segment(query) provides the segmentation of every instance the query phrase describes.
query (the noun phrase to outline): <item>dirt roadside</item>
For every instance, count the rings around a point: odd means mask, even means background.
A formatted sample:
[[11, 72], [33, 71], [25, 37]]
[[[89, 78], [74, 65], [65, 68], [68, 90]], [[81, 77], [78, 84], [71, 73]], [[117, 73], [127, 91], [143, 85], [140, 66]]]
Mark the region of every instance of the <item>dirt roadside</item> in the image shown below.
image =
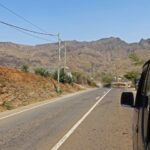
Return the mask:
[[7, 110], [9, 110], [20, 107], [20, 106], [24, 106], [37, 102], [58, 97], [62, 94], [72, 93], [78, 91], [82, 89], [79, 85], [73, 84], [74, 85], [66, 84], [62, 84], [60, 83], [59, 85], [61, 89], [62, 93], [57, 93], [56, 88], [58, 85], [57, 81], [56, 81], [51, 77], [44, 77], [30, 73], [21, 72], [21, 71], [15, 69], [3, 67], [0, 67], [0, 112]]

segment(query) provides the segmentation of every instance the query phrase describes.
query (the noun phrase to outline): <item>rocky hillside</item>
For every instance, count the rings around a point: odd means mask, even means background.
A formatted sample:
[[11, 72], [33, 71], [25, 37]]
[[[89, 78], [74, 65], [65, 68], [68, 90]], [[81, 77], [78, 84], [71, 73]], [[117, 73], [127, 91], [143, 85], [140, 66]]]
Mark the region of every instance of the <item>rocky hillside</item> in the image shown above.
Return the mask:
[[[60, 95], [56, 92], [56, 91], [55, 87], [57, 86], [57, 82], [50, 77], [43, 77], [30, 73], [26, 73], [13, 69], [8, 68], [0, 67], [0, 111], [3, 111], [7, 109], [11, 109], [21, 106], [27, 105], [31, 103], [40, 101], [52, 98], [58, 96]], [[60, 84], [60, 86], [63, 92], [63, 94], [68, 93], [69, 93], [80, 90], [80, 87], [77, 85], [73, 85], [73, 86], [66, 84]]]
[[[150, 55], [150, 39], [145, 40], [143, 39], [137, 43], [127, 43], [118, 38], [110, 37], [112, 38], [107, 38], [89, 42], [66, 41], [67, 45], [67, 66], [72, 70], [80, 71], [85, 72], [89, 74], [93, 74], [98, 76], [103, 73], [110, 73], [114, 75], [122, 75], [126, 72], [132, 70], [137, 70], [142, 66], [134, 66], [130, 60], [129, 55], [134, 52], [140, 59], [145, 60], [149, 59]], [[49, 69], [57, 68], [58, 62], [58, 46], [56, 43], [31, 46], [17, 44], [11, 43], [5, 42], [7, 43], [0, 43], [0, 66], [6, 66], [20, 68], [24, 64], [28, 64], [31, 70], [37, 67], [45, 67]], [[62, 47], [61, 56], [62, 60], [61, 64], [63, 65], [64, 55], [64, 50]]]

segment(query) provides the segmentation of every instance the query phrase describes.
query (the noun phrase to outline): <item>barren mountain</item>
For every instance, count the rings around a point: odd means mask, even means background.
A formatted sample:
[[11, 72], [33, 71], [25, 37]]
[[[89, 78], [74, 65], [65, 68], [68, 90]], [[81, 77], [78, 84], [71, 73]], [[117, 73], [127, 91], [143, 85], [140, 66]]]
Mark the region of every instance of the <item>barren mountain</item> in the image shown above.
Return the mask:
[[[86, 42], [70, 41], [66, 41], [67, 45], [67, 66], [72, 70], [81, 71], [85, 72], [89, 74], [93, 74], [98, 76], [102, 73], [109, 73], [113, 74], [122, 75], [126, 72], [133, 70], [137, 70], [142, 66], [137, 66], [133, 65], [129, 58], [129, 54], [134, 52], [140, 59], [145, 60], [149, 59], [150, 53], [150, 39], [145, 40], [143, 39], [137, 43], [128, 43], [118, 38], [111, 37], [109, 38], [101, 39], [96, 41]], [[31, 46], [25, 45], [16, 44], [7, 42], [0, 42], [0, 66], [6, 66], [20, 68], [24, 64], [28, 64], [31, 70], [37, 67], [45, 67], [51, 69], [56, 68], [58, 64], [58, 44], [56, 43], [47, 44]], [[64, 61], [64, 49], [62, 43], [61, 58], [61, 63], [63, 67]]]

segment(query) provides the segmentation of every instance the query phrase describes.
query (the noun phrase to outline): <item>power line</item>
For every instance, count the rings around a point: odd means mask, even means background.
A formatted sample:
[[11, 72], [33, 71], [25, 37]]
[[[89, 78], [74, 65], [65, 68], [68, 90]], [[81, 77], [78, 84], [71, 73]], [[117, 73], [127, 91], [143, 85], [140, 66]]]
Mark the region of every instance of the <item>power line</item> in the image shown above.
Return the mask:
[[19, 18], [30, 24], [36, 28], [43, 32], [47, 32], [45, 30], [38, 26], [34, 24], [30, 21], [28, 20], [24, 17], [18, 14], [9, 8], [4, 5], [5, 4], [0, 3], [0, 6], [8, 11]]
[[51, 34], [47, 33], [39, 32], [25, 28], [21, 27], [8, 23], [5, 22], [0, 20], [0, 23], [7, 26], [18, 29], [28, 32], [41, 35], [52, 36], [57, 36], [57, 34]]
[[41, 39], [45, 41], [50, 41], [50, 40], [36, 35], [34, 35], [25, 31], [21, 30], [17, 28], [11, 27], [12, 28], [20, 32], [32, 37], [39, 39]]
[[[0, 23], [4, 25], [8, 26], [17, 30], [23, 33], [31, 36], [34, 37], [44, 40], [48, 41], [46, 40], [48, 39], [42, 38], [41, 37], [31, 34], [32, 33], [41, 35], [52, 36], [57, 36], [58, 40], [59, 58], [58, 75], [58, 82], [59, 84], [60, 76], [60, 53], [61, 47], [60, 49], [61, 45], [60, 47], [61, 43], [60, 35], [59, 33], [57, 34], [49, 34], [44, 30], [38, 26], [34, 24], [22, 16], [18, 14], [1, 3], [0, 2], [0, 6], [8, 11], [19, 18], [30, 24], [40, 30], [42, 32], [39, 32], [25, 28], [18, 26], [8, 23], [5, 22], [0, 20]], [[58, 84], [58, 86], [58, 92], [60, 89]]]
[[49, 42], [51, 40], [38, 36], [32, 34], [21, 30], [16, 28], [13, 28], [16, 30], [29, 36], [39, 39]]

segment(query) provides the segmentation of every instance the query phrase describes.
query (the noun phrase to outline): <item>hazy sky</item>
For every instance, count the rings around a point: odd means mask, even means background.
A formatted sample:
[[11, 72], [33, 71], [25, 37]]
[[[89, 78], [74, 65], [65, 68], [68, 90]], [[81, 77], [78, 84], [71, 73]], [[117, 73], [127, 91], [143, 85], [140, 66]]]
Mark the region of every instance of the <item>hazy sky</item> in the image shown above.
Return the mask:
[[[142, 38], [150, 38], [150, 0], [6, 0], [0, 0], [0, 3], [4, 4], [4, 5], [27, 19], [33, 23], [39, 26], [45, 30], [50, 33], [56, 33], [60, 32], [63, 40], [77, 40], [84, 41], [96, 40], [102, 38], [113, 36], [118, 37], [128, 42], [138, 42]], [[45, 43], [48, 42], [34, 38], [15, 30], [1, 24], [0, 25], [0, 41], [8, 41], [27, 44], [32, 44]], [[18, 18], [0, 6], [0, 20], [19, 26], [27, 28], [34, 30], [39, 30], [19, 18]], [[56, 38], [52, 37], [44, 37], [50, 39], [51, 42], [56, 41]]]

